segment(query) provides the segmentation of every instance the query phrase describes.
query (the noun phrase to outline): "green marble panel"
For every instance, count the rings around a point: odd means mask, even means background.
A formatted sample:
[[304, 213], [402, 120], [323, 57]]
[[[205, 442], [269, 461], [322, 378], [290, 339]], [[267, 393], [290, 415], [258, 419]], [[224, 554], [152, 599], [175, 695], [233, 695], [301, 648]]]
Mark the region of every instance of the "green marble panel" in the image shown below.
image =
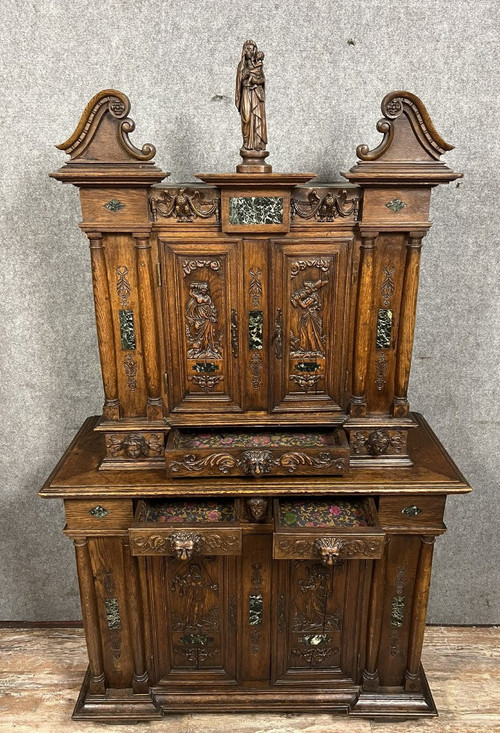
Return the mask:
[[249, 311], [249, 350], [263, 350], [263, 311]]
[[261, 197], [231, 197], [229, 200], [229, 218], [230, 224], [237, 225], [246, 225], [279, 224], [283, 223], [283, 197]]
[[376, 349], [385, 349], [390, 348], [391, 342], [391, 336], [393, 316], [393, 311], [389, 309], [379, 309], [378, 314], [376, 336]]
[[136, 350], [135, 329], [133, 311], [131, 310], [120, 310], [119, 313], [120, 333], [121, 341], [121, 347], [123, 351]]

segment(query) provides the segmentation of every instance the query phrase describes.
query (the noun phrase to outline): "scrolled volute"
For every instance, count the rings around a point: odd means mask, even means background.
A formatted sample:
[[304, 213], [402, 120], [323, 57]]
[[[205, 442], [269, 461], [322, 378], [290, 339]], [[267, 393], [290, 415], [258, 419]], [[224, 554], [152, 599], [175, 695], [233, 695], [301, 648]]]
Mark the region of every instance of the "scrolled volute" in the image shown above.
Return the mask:
[[436, 160], [447, 151], [452, 150], [453, 146], [447, 143], [439, 134], [433, 124], [423, 102], [415, 95], [406, 91], [393, 91], [384, 97], [381, 104], [381, 110], [384, 117], [377, 124], [377, 131], [385, 135], [380, 144], [371, 152], [366, 144], [359, 145], [356, 152], [361, 161], [375, 161], [388, 152], [394, 140], [394, 135], [396, 130], [395, 121], [404, 116], [408, 119], [415, 135], [428, 155]]
[[[82, 158], [89, 147], [98, 137], [99, 131], [106, 120], [115, 127], [117, 143], [125, 155], [125, 160], [150, 161], [156, 153], [155, 147], [151, 144], [144, 144], [140, 150], [130, 142], [128, 136], [135, 128], [135, 122], [127, 116], [130, 111], [130, 101], [124, 93], [114, 89], [105, 89], [95, 95], [86, 106], [74, 132], [67, 140], [56, 147], [70, 155], [72, 161]], [[109, 151], [109, 140], [108, 145], [103, 147], [103, 158], [99, 154], [99, 148], [95, 145], [92, 157], [95, 162], [106, 161], [106, 147]]]

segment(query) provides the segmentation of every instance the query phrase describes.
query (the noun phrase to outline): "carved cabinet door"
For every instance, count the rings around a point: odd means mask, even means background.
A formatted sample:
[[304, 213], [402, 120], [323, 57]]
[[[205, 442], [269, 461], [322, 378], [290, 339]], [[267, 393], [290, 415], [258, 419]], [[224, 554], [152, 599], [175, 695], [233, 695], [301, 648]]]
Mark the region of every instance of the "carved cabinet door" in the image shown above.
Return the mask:
[[272, 281], [273, 347], [271, 356], [273, 380], [272, 400], [274, 412], [300, 410], [340, 410], [346, 378], [348, 309], [350, 280], [348, 276], [351, 254], [351, 238], [327, 239], [314, 239], [273, 241], [272, 262]]
[[163, 295], [166, 362], [170, 408], [174, 412], [241, 412], [241, 392], [237, 376], [240, 351], [239, 315], [241, 311], [238, 283], [241, 267], [241, 241], [234, 239], [218, 240], [214, 242], [199, 240], [191, 242], [162, 242], [163, 256]]
[[236, 681], [236, 646], [234, 642], [236, 631], [236, 584], [237, 558], [229, 556], [197, 556], [187, 561], [171, 557], [147, 558], [147, 578], [150, 598], [149, 609], [155, 634], [153, 655], [156, 667], [154, 673], [155, 683], [159, 685], [184, 684], [212, 685], [216, 682]]
[[366, 623], [366, 614], [371, 566], [371, 561], [341, 560], [332, 566], [326, 565], [317, 560], [292, 560], [288, 561], [276, 561], [274, 565], [276, 576], [275, 586], [272, 674], [274, 684], [296, 684], [301, 681], [323, 681], [343, 683], [356, 683], [361, 673], [361, 635]]

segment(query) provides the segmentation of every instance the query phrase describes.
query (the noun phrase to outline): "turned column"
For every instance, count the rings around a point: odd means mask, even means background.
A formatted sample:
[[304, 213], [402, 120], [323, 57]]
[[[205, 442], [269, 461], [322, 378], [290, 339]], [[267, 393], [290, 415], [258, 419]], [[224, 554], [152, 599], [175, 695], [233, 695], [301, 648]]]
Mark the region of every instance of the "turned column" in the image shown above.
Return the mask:
[[106, 689], [102, 647], [95, 591], [87, 538], [74, 539], [83, 620], [89, 659], [90, 680], [89, 687], [89, 694], [104, 694]]
[[141, 336], [144, 360], [146, 383], [148, 396], [146, 410], [148, 421], [161, 420], [163, 416], [163, 407], [161, 395], [161, 381], [158, 357], [157, 332], [157, 324], [151, 256], [151, 246], [149, 234], [143, 233], [134, 233], [135, 242], [141, 330]]
[[435, 536], [422, 536], [414, 588], [409, 637], [407, 663], [405, 675], [405, 692], [421, 691], [420, 673], [420, 662], [424, 636], [431, 575], [433, 548], [435, 540]]
[[355, 340], [352, 391], [350, 407], [350, 415], [354, 417], [363, 417], [367, 413], [365, 394], [365, 389], [370, 349], [372, 310], [373, 284], [374, 274], [374, 254], [375, 242], [378, 232], [367, 232], [362, 235], [359, 270], [360, 274], [356, 310]]
[[407, 245], [404, 280], [400, 314], [400, 322], [395, 372], [395, 383], [393, 407], [393, 417], [405, 417], [409, 412], [409, 406], [407, 395], [413, 346], [417, 301], [421, 247], [423, 235], [422, 233], [409, 233]]
[[106, 420], [120, 420], [120, 405], [118, 397], [118, 384], [116, 368], [116, 359], [111, 306], [102, 233], [96, 232], [88, 232], [87, 236], [90, 243], [91, 261], [94, 299], [99, 350], [105, 399], [103, 409], [103, 415]]
[[369, 610], [369, 623], [367, 637], [366, 665], [363, 674], [363, 691], [377, 692], [379, 686], [378, 658], [380, 646], [382, 627], [385, 592], [385, 585], [387, 556], [390, 537], [386, 537], [384, 553], [380, 559], [374, 561], [370, 595]]
[[147, 693], [149, 689], [149, 679], [146, 667], [146, 659], [144, 643], [144, 631], [143, 614], [140, 583], [139, 584], [137, 558], [131, 555], [128, 537], [123, 540], [124, 574], [126, 586], [128, 613], [134, 671], [132, 685], [134, 693]]

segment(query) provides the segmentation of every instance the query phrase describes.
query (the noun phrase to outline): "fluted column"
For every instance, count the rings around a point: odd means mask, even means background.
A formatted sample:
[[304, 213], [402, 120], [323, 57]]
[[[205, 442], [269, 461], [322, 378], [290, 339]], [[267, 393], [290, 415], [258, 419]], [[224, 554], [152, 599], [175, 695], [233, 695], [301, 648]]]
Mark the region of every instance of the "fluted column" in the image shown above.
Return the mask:
[[413, 346], [416, 312], [421, 248], [423, 233], [411, 233], [408, 238], [407, 245], [404, 280], [400, 314], [400, 321], [396, 361], [393, 412], [394, 417], [405, 417], [409, 412], [409, 405], [407, 397], [409, 379]]
[[104, 694], [106, 689], [103, 656], [95, 590], [87, 538], [74, 539], [83, 620], [89, 659], [90, 679], [89, 694]]
[[149, 234], [143, 233], [134, 233], [135, 242], [141, 330], [141, 338], [144, 357], [144, 362], [147, 392], [148, 396], [147, 400], [146, 413], [149, 420], [161, 420], [163, 416], [163, 407], [161, 395], [161, 382], [157, 333], [157, 322], [153, 280], [153, 273], [151, 257], [151, 246]]
[[405, 692], [421, 691], [421, 684], [419, 671], [424, 635], [431, 575], [433, 549], [435, 540], [435, 536], [422, 536], [414, 588], [409, 637], [407, 663], [405, 678]]
[[350, 415], [354, 417], [364, 417], [367, 411], [366, 405], [365, 390], [370, 348], [370, 339], [373, 335], [371, 331], [374, 270], [374, 254], [375, 242], [379, 232], [365, 232], [362, 237], [359, 270], [360, 274], [356, 310], [356, 316], [352, 394], [350, 406]]
[[105, 399], [103, 409], [104, 418], [116, 421], [120, 419], [120, 406], [118, 396], [118, 382], [117, 378], [115, 344], [112, 319], [112, 314], [102, 233], [98, 232], [88, 232], [87, 236], [90, 243], [91, 261], [96, 322], [102, 375]]

